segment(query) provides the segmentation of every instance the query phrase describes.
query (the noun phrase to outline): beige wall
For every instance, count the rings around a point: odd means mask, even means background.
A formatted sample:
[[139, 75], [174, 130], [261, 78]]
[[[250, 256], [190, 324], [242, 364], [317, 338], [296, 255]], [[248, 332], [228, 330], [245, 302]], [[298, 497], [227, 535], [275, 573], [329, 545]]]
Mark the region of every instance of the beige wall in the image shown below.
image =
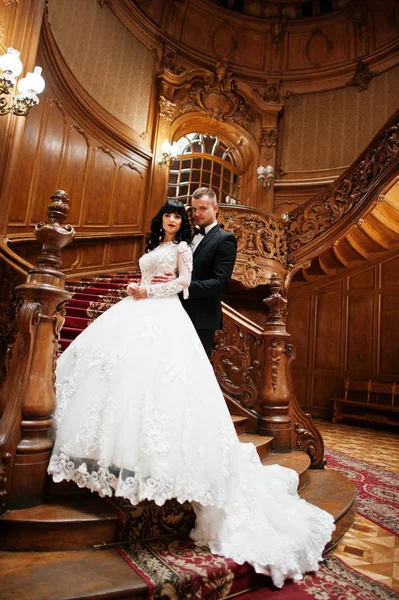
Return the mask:
[[283, 134], [281, 141], [281, 167], [288, 173], [337, 168], [349, 166], [365, 148], [374, 136], [398, 107], [399, 87], [399, 65], [370, 80], [367, 90], [360, 92], [357, 87], [351, 86], [335, 90], [304, 95], [295, 95], [286, 100], [282, 124]]
[[103, 7], [95, 0], [49, 0], [49, 22], [56, 42], [68, 66], [78, 81], [90, 96], [112, 115], [139, 134], [147, 131], [147, 126], [154, 60], [150, 51], [130, 33], [104, 3]]

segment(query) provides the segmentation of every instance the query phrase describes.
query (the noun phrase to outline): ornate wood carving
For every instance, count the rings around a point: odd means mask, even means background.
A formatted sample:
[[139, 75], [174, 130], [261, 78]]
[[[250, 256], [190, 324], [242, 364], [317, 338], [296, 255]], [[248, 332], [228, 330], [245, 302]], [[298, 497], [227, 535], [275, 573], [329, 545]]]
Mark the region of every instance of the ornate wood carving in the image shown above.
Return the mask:
[[260, 257], [273, 260], [285, 266], [287, 262], [287, 245], [284, 222], [281, 218], [271, 214], [249, 209], [236, 209], [224, 207], [219, 212], [219, 220], [226, 230], [230, 231], [237, 237], [238, 243], [238, 255], [242, 254], [248, 257]]
[[217, 331], [215, 342], [215, 349], [212, 360], [216, 376], [222, 390], [239, 402], [244, 408], [251, 411], [256, 415], [259, 411], [259, 392], [262, 376], [264, 356], [264, 343], [262, 337], [256, 335], [238, 323], [226, 318], [222, 331]]
[[[296, 444], [297, 448], [307, 453], [311, 460], [311, 468], [323, 468], [326, 462], [324, 458], [324, 443], [322, 438], [318, 431], [313, 427], [313, 431], [301, 427], [297, 421], [295, 424]], [[309, 415], [305, 416], [310, 419]]]
[[164, 121], [173, 122], [176, 106], [176, 104], [175, 104], [163, 96], [160, 96], [159, 102], [160, 112], [159, 112], [161, 119], [166, 120]]
[[[164, 0], [151, 0], [151, 6], [140, 11], [142, 0], [133, 3], [126, 0], [112, 0], [111, 7], [132, 31], [148, 32], [149, 46], [155, 38], [162, 44], [172, 47], [187, 58], [188, 64], [205, 67], [220, 58], [225, 58], [234, 63], [236, 76], [244, 76], [253, 83], [253, 87], [261, 87], [265, 73], [281, 76], [281, 98], [288, 89], [300, 94], [326, 90], [346, 85], [353, 72], [353, 58], [367, 55], [368, 63], [378, 72], [382, 72], [396, 65], [399, 40], [395, 39], [392, 29], [398, 22], [398, 10], [394, 2], [367, 3], [361, 0], [334, 3], [340, 9], [316, 17], [318, 4], [313, 2], [314, 18], [297, 19], [301, 12], [301, 3], [269, 2], [262, 0], [246, 0], [243, 13], [223, 10], [223, 16], [218, 2], [211, 3], [194, 0], [188, 3], [188, 10], [180, 10], [178, 27], [171, 27], [166, 13]], [[371, 46], [366, 43], [368, 38], [375, 40]], [[196, 36], [197, 31], [207, 32]]]
[[359, 0], [354, 0], [347, 5], [346, 9], [351, 20], [355, 28], [358, 37], [360, 42], [362, 42], [363, 36], [367, 28], [367, 17], [369, 12], [369, 8], [366, 2]]
[[284, 295], [283, 286], [277, 273], [270, 277], [270, 295], [262, 301], [268, 307], [268, 312], [263, 336], [265, 341], [266, 354], [263, 375], [263, 384], [260, 396], [261, 405], [259, 423], [259, 432], [273, 436], [273, 448], [279, 452], [291, 452], [291, 418], [289, 412], [290, 400], [289, 383], [289, 365], [295, 355], [292, 348], [288, 347], [289, 334], [287, 334], [285, 324], [287, 300]]
[[399, 110], [387, 125], [382, 129], [357, 162], [326, 191], [319, 194], [303, 205], [289, 213], [288, 232], [288, 239], [289, 253], [288, 262], [294, 264], [299, 256], [303, 257], [312, 242], [331, 229], [347, 216], [353, 215], [355, 209], [360, 209], [364, 204], [365, 200], [373, 200], [368, 195], [371, 190], [384, 185], [384, 178], [388, 178], [399, 162]]
[[211, 73], [210, 71], [207, 79], [193, 84], [190, 89], [181, 100], [181, 106], [180, 110], [181, 114], [194, 111], [202, 111], [212, 119], [219, 121], [231, 121], [236, 123], [247, 130], [253, 118], [249, 108], [243, 96], [238, 92], [234, 79], [230, 73], [227, 61], [223, 60], [219, 60]]
[[280, 53], [280, 46], [287, 32], [287, 18], [280, 16], [279, 18], [271, 22], [270, 27], [270, 32], [275, 53], [276, 56]]
[[359, 91], [367, 90], [369, 82], [373, 78], [374, 74], [370, 70], [368, 66], [360, 60], [359, 60], [356, 67], [355, 73], [351, 81], [351, 84], [359, 88]]
[[280, 101], [280, 80], [279, 81], [267, 83], [269, 82], [266, 81], [266, 89], [264, 93], [263, 98], [266, 102], [275, 102], [279, 103]]
[[270, 289], [270, 293], [269, 297], [265, 298], [263, 302], [267, 306], [269, 310], [267, 318], [267, 324], [280, 329], [281, 331], [285, 331], [285, 325], [287, 313], [287, 300], [284, 293], [284, 288], [277, 273], [273, 273], [270, 279], [269, 285]]
[[11, 358], [12, 347], [17, 333], [17, 328], [16, 315], [21, 304], [21, 300], [14, 288], [22, 282], [22, 275], [18, 272], [14, 270], [3, 260], [0, 264], [0, 277], [1, 281], [0, 296], [0, 388], [4, 381], [8, 370], [8, 365]]
[[182, 74], [185, 70], [184, 66], [178, 61], [178, 57], [177, 52], [166, 47], [163, 50], [163, 56], [162, 60], [164, 68], [176, 75]]
[[27, 507], [40, 504], [43, 500], [47, 463], [51, 452], [52, 442], [47, 434], [52, 422], [52, 413], [55, 407], [54, 374], [59, 335], [64, 318], [63, 306], [72, 295], [65, 290], [65, 277], [58, 269], [61, 264], [61, 250], [73, 239], [75, 232], [71, 226], [63, 224], [69, 210], [69, 200], [65, 192], [59, 191], [52, 196], [48, 209], [48, 222], [37, 224], [35, 234], [42, 247], [37, 260], [37, 266], [29, 271], [26, 282], [16, 288], [23, 300], [18, 316], [18, 332], [10, 368], [4, 385], [0, 392], [0, 406], [4, 407], [0, 425], [0, 462], [9, 453], [8, 468], [2, 467], [4, 472], [0, 478], [3, 483], [2, 491], [8, 494], [7, 504], [9, 508]]

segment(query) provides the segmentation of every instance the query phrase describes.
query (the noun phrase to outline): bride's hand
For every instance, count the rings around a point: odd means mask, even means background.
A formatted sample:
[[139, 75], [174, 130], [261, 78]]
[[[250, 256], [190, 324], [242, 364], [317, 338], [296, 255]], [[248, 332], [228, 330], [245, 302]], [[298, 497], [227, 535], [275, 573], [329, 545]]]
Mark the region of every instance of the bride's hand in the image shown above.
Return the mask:
[[131, 295], [133, 296], [134, 300], [139, 300], [148, 298], [148, 296], [147, 291], [145, 287], [136, 287], [138, 288], [132, 290], [132, 294]]
[[133, 296], [133, 292], [139, 288], [139, 284], [135, 282], [131, 282], [127, 287], [127, 291], [128, 295]]

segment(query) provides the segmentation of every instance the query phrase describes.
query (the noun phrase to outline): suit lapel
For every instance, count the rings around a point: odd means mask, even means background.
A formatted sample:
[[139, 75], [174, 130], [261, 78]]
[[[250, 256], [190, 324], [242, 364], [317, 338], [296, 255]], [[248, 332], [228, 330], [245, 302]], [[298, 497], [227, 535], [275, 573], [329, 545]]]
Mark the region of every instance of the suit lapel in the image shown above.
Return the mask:
[[193, 254], [193, 257], [197, 257], [199, 253], [203, 250], [212, 238], [216, 235], [220, 228], [219, 225], [215, 225], [204, 237], [198, 245], [195, 250]]

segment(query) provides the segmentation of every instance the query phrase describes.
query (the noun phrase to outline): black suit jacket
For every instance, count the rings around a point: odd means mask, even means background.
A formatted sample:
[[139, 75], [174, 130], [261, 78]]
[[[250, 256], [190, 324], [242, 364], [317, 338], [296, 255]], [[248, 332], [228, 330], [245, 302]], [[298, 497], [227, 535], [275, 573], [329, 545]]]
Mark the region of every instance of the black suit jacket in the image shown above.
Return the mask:
[[234, 235], [224, 230], [217, 224], [208, 233], [199, 244], [193, 254], [193, 267], [192, 280], [189, 289], [189, 298], [182, 301], [184, 307], [191, 319], [196, 329], [206, 329], [215, 330], [220, 328], [222, 319], [221, 297], [231, 277], [237, 253], [237, 241]]

